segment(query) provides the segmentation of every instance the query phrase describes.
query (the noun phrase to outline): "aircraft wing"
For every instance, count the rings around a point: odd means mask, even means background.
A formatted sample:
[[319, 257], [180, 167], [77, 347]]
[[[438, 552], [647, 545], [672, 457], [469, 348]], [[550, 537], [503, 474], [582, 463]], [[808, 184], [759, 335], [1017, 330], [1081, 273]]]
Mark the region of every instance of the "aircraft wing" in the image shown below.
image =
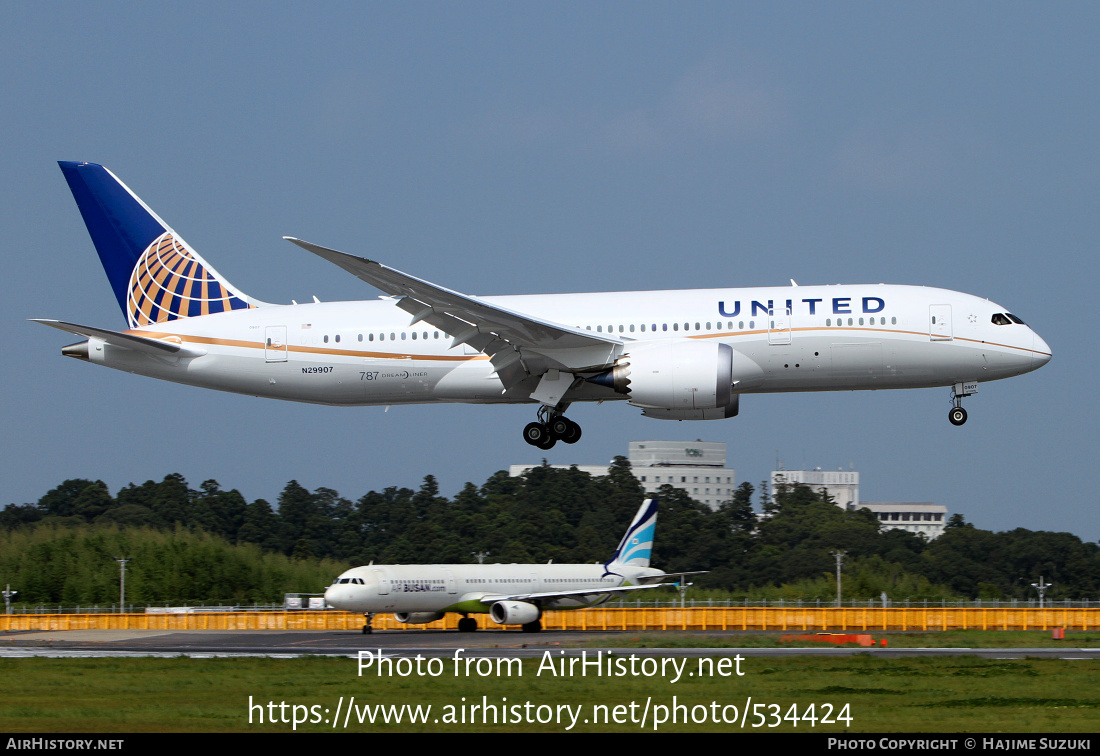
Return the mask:
[[97, 338], [110, 345], [142, 352], [163, 357], [168, 356], [193, 357], [203, 355], [205, 351], [164, 340], [89, 326], [80, 325], [52, 319], [29, 319], [35, 322], [87, 338]]
[[507, 600], [522, 601], [559, 598], [622, 592], [657, 588], [671, 585], [666, 583], [655, 583], [651, 584], [610, 587], [550, 592], [537, 592], [518, 594], [496, 594], [486, 595], [478, 599], [481, 603], [490, 604], [500, 601]]
[[[483, 603], [492, 603], [496, 601], [505, 600], [551, 599], [564, 597], [641, 590], [676, 585], [672, 582], [656, 582], [647, 584], [591, 589], [582, 589], [554, 592], [542, 592], [501, 596], [487, 596], [480, 599]], [[681, 578], [692, 575], [705, 574], [709, 571], [696, 571], [690, 572], [665, 573], [660, 575], [651, 576], [645, 579], [655, 579], [664, 581], [669, 578]]]
[[598, 334], [517, 312], [434, 284], [373, 261], [334, 250], [291, 237], [283, 237], [290, 242], [335, 264], [396, 299], [396, 305], [413, 316], [410, 325], [426, 322], [452, 336], [452, 346], [466, 344], [489, 356], [507, 391], [525, 378], [540, 375], [551, 369], [570, 371], [596, 370], [613, 364], [623, 351], [624, 343], [611, 335]]

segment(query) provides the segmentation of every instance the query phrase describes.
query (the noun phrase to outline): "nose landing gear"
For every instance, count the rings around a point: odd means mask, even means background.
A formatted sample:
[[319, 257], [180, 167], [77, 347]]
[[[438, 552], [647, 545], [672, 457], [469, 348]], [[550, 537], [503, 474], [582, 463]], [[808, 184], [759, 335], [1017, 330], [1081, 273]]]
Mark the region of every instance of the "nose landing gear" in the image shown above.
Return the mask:
[[967, 414], [962, 405], [962, 398], [970, 396], [978, 391], [978, 382], [964, 382], [954, 384], [952, 391], [953, 397], [953, 406], [949, 413], [949, 422], [955, 426], [961, 426], [967, 421]]
[[523, 429], [523, 438], [527, 443], [544, 450], [552, 448], [558, 440], [568, 444], [576, 443], [581, 437], [582, 431], [578, 424], [556, 411], [542, 405], [538, 411], [538, 421], [530, 423]]

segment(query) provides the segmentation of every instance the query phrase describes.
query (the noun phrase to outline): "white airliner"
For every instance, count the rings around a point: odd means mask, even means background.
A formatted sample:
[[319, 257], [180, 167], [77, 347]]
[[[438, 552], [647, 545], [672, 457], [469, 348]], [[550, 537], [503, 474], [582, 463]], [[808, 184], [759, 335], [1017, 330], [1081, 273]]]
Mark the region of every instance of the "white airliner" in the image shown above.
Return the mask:
[[660, 587], [663, 579], [699, 573], [678, 573], [674, 575], [649, 567], [657, 515], [657, 499], [644, 500], [610, 560], [603, 564], [518, 564], [370, 565], [353, 568], [341, 574], [325, 592], [326, 603], [335, 608], [364, 614], [367, 620], [362, 633], [370, 633], [373, 614], [392, 612], [400, 623], [425, 624], [441, 619], [446, 612], [460, 613], [459, 631], [476, 631], [477, 621], [467, 615], [487, 613], [499, 625], [522, 625], [523, 632], [539, 632], [543, 610], [583, 608], [599, 604], [625, 592]]
[[543, 449], [580, 439], [580, 426], [563, 415], [572, 402], [626, 400], [649, 417], [671, 420], [720, 419], [737, 415], [742, 393], [953, 387], [949, 420], [959, 426], [967, 420], [960, 400], [976, 392], [979, 384], [1036, 370], [1052, 357], [1049, 346], [1014, 314], [986, 299], [945, 289], [879, 284], [739, 288], [483, 297], [463, 295], [375, 262], [288, 237], [289, 241], [337, 265], [385, 293], [379, 300], [271, 305], [248, 296], [230, 284], [111, 172], [95, 163], [60, 162], [129, 327], [123, 332], [53, 320], [35, 321], [87, 338], [62, 350], [62, 354], [118, 369], [185, 384], [257, 396], [334, 405], [390, 405], [410, 403], [537, 403], [537, 420], [524, 427], [524, 440]]

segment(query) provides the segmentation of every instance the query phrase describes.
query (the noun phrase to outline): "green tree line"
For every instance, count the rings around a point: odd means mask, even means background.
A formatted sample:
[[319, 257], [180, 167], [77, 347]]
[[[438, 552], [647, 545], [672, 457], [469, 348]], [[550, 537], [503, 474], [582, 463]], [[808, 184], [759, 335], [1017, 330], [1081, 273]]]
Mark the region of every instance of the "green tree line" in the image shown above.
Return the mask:
[[[286, 485], [274, 507], [262, 498], [251, 502], [211, 480], [193, 490], [180, 474], [123, 488], [113, 497], [102, 481], [66, 480], [33, 504], [7, 506], [0, 515], [0, 581], [22, 584], [20, 600], [89, 603], [117, 595], [117, 567], [111, 559], [129, 537], [143, 555], [131, 563], [127, 592], [136, 601], [200, 600], [209, 597], [278, 601], [284, 591], [316, 592], [348, 565], [374, 563], [472, 563], [476, 553], [488, 553], [487, 562], [595, 562], [607, 560], [645, 494], [625, 458], [617, 457], [605, 477], [542, 465], [517, 478], [498, 471], [480, 486], [469, 483], [453, 498], [441, 497], [436, 480], [428, 475], [418, 490], [394, 487], [368, 492], [354, 502], [325, 487], [309, 491], [293, 480]], [[663, 486], [652, 564], [667, 571], [709, 570], [694, 580], [697, 586], [748, 596], [798, 599], [831, 598], [835, 590], [833, 550], [846, 552], [844, 594], [851, 598], [933, 599], [954, 598], [1034, 598], [1030, 584], [1041, 575], [1054, 586], [1047, 595], [1057, 599], [1100, 598], [1100, 546], [1069, 534], [1019, 529], [998, 533], [977, 529], [955, 514], [941, 537], [932, 541], [901, 530], [885, 530], [868, 510], [840, 510], [822, 493], [801, 485], [785, 485], [770, 493], [745, 482], [730, 500], [714, 511], [672, 486]]]
[[15, 599], [21, 604], [106, 605], [118, 603], [120, 590], [117, 557], [130, 558], [126, 568], [126, 604], [149, 605], [227, 601], [233, 603], [280, 603], [286, 592], [322, 592], [334, 576], [348, 566], [328, 560], [293, 560], [284, 555], [265, 551], [254, 544], [233, 545], [218, 536], [180, 526], [162, 530], [146, 527], [120, 527], [114, 524], [94, 525], [46, 520], [33, 527], [14, 528], [0, 533], [0, 578], [19, 592]]

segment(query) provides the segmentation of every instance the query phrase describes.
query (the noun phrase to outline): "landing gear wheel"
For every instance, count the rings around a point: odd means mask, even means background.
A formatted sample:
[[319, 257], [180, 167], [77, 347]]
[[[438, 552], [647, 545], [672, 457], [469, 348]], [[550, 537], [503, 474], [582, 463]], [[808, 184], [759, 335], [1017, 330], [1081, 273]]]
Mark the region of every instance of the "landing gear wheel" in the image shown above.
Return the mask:
[[540, 632], [542, 628], [541, 621], [536, 619], [534, 622], [526, 623], [521, 626], [522, 632], [527, 633], [533, 633]]
[[542, 442], [534, 445], [543, 450], [548, 450], [552, 448], [556, 443], [557, 439], [548, 433], [546, 439]]
[[370, 634], [373, 632], [372, 623], [374, 613], [366, 613], [364, 615], [366, 622], [362, 629], [362, 634]]
[[364, 625], [362, 629], [362, 634], [371, 634], [372, 632], [372, 628], [368, 625]]
[[548, 426], [550, 434], [556, 439], [564, 440], [574, 423], [564, 416], [558, 416], [549, 421]]
[[523, 429], [523, 438], [528, 444], [541, 447], [548, 439], [553, 440], [546, 426], [538, 422], [531, 422]]
[[477, 623], [475, 619], [470, 617], [463, 617], [458, 622], [458, 626], [457, 628], [459, 632], [473, 632], [477, 630]]
[[960, 406], [958, 407], [953, 407], [949, 413], [949, 420], [952, 425], [959, 426], [963, 425], [967, 419], [967, 412]]
[[569, 424], [569, 430], [559, 438], [565, 443], [572, 444], [580, 440], [582, 433], [581, 428], [577, 423], [566, 418], [561, 418], [566, 420]]
[[563, 415], [560, 415], [549, 420], [547, 426], [551, 435], [556, 439], [571, 444], [579, 440], [581, 436], [581, 429], [578, 424]]

